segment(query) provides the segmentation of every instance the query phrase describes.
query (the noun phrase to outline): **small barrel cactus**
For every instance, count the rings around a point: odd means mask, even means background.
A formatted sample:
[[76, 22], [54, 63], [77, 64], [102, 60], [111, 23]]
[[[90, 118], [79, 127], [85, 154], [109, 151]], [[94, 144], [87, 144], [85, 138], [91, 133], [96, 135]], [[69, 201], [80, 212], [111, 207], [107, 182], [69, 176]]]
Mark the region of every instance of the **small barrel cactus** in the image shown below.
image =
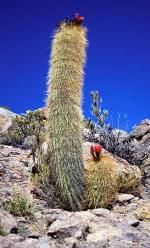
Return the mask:
[[94, 150], [93, 159], [94, 160], [88, 160], [86, 166], [87, 170], [86, 171], [85, 179], [86, 183], [85, 196], [85, 202], [86, 208], [93, 208], [106, 207], [112, 202], [115, 197], [117, 190], [117, 178], [114, 167], [114, 164], [111, 158], [110, 159], [107, 155], [101, 154], [101, 150], [102, 150], [101, 146], [97, 145], [91, 147], [91, 152], [92, 154]]

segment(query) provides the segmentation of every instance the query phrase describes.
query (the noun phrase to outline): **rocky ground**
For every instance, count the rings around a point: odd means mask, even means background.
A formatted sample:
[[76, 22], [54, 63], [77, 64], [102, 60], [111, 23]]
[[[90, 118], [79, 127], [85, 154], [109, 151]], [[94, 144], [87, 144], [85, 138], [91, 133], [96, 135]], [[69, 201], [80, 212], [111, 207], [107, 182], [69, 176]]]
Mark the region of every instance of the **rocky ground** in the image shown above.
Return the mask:
[[[31, 168], [33, 162], [29, 150], [25, 151], [18, 148], [14, 148], [10, 146], [1, 145], [0, 148], [0, 207], [0, 218], [6, 235], [0, 237], [0, 247], [3, 248], [10, 247], [14, 248], [39, 247], [43, 248], [54, 247], [87, 247], [91, 248], [98, 247], [146, 247], [150, 247], [150, 224], [149, 220], [150, 216], [150, 202], [148, 200], [141, 199], [130, 194], [119, 194], [116, 202], [111, 210], [101, 208], [92, 210], [77, 212], [70, 212], [59, 209], [54, 209], [46, 207], [44, 200], [41, 200], [34, 196], [33, 192], [35, 189], [31, 182]], [[22, 190], [30, 201], [34, 203], [35, 208], [34, 219], [27, 217], [15, 217], [3, 208], [2, 202], [12, 197], [13, 191], [17, 189]], [[121, 167], [118, 161], [118, 168], [123, 172], [128, 169], [127, 164]], [[90, 155], [86, 152], [85, 158], [88, 159]], [[88, 142], [85, 145], [87, 151]]]
[[[138, 167], [129, 163], [125, 160], [105, 151], [104, 152], [114, 160], [117, 175], [124, 175], [128, 176], [134, 174], [138, 177], [144, 177], [140, 195], [136, 196], [132, 194], [121, 193], [117, 195], [117, 199], [111, 209], [98, 208], [98, 209], [76, 212], [63, 211], [51, 191], [49, 196], [49, 204], [47, 204], [47, 198], [40, 189], [32, 183], [31, 176], [32, 167], [34, 163], [31, 155], [31, 151], [4, 145], [0, 145], [0, 232], [3, 228], [3, 235], [0, 236], [0, 248], [57, 248], [61, 247], [65, 248], [101, 248], [105, 247], [120, 248], [145, 248], [150, 247], [150, 211], [149, 172], [150, 162], [149, 158], [145, 159], [140, 167], [143, 168], [144, 176]], [[18, 190], [21, 191], [26, 197], [33, 207], [33, 215], [29, 216], [21, 217], [14, 216], [5, 208], [3, 203], [7, 200], [13, 198], [13, 192]], [[90, 150], [91, 143], [86, 141], [83, 145], [84, 151], [84, 157], [85, 161], [91, 159]], [[145, 135], [148, 135], [147, 129]], [[140, 136], [140, 140], [143, 138]]]

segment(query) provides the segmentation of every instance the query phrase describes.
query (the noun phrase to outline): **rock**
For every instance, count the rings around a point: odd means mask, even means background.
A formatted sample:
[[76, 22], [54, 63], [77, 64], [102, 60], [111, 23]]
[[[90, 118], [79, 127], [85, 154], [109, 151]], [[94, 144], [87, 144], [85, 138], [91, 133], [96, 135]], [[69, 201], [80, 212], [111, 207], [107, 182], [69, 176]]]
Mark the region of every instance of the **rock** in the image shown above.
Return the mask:
[[140, 248], [141, 247], [142, 248], [143, 246], [134, 246], [139, 244], [136, 243], [136, 244], [133, 242], [132, 241], [123, 239], [124, 240], [116, 238], [115, 238], [112, 240], [110, 240], [109, 244], [110, 246], [108, 247], [115, 248], [129, 248], [136, 247]]
[[37, 146], [37, 139], [35, 135], [30, 135], [32, 136], [27, 136], [24, 140], [24, 142], [22, 146], [24, 149], [30, 149], [38, 147]]
[[150, 144], [150, 132], [148, 133], [142, 137], [141, 141], [139, 142], [142, 144], [146, 143], [145, 144], [147, 143]]
[[89, 140], [91, 134], [91, 130], [87, 128], [83, 128], [83, 134], [84, 140]]
[[12, 120], [17, 114], [14, 113], [7, 109], [0, 107], [0, 133], [7, 133], [8, 128], [11, 126]]
[[109, 210], [104, 208], [98, 208], [93, 210], [88, 210], [90, 211], [95, 214], [95, 215], [99, 217], [103, 217], [109, 219], [109, 220], [114, 222], [114, 224], [117, 218], [116, 214]]
[[[97, 133], [93, 135], [93, 137], [95, 141], [95, 142], [99, 142], [100, 137], [101, 136]], [[89, 133], [89, 135], [90, 135], [90, 134]]]
[[145, 159], [140, 167], [143, 172], [143, 183], [144, 185], [142, 187], [143, 190], [141, 191], [141, 195], [143, 199], [148, 199], [146, 200], [150, 199], [150, 156], [146, 159]]
[[9, 138], [7, 134], [0, 133], [0, 146], [1, 144], [8, 145], [10, 143]]
[[149, 220], [150, 222], [150, 199], [149, 202], [145, 202], [138, 204], [138, 206], [135, 212], [135, 216], [140, 220]]
[[38, 246], [39, 241], [36, 239], [28, 238], [30, 239], [27, 239], [21, 242], [16, 242], [18, 243], [12, 244], [14, 245], [10, 247], [14, 248], [27, 248], [32, 247], [33, 248], [37, 248]]
[[126, 140], [129, 139], [129, 135], [128, 132], [125, 131], [120, 129], [113, 129], [112, 131], [112, 135], [113, 133], [114, 135], [118, 140], [118, 142], [121, 142]]
[[113, 212], [115, 213], [124, 214], [130, 212], [135, 212], [136, 208], [137, 210], [138, 204], [139, 203], [129, 203], [131, 204], [121, 205], [118, 204], [113, 207]]
[[[119, 228], [108, 225], [100, 225], [102, 226], [97, 226], [97, 230], [96, 230], [92, 233], [87, 236], [87, 241], [89, 242], [93, 242], [104, 241], [112, 239], [115, 237], [121, 238], [123, 237], [122, 232], [123, 231]], [[92, 228], [92, 225], [91, 226]]]
[[135, 216], [128, 216], [126, 220], [127, 220], [127, 221], [130, 226], [137, 227], [139, 224], [140, 223], [138, 219], [135, 218]]
[[32, 230], [28, 236], [28, 238], [38, 239], [43, 235], [41, 233], [37, 231], [33, 231], [32, 233]]
[[75, 248], [106, 248], [110, 247], [107, 241], [95, 242], [90, 242], [76, 241], [75, 246]]
[[1, 224], [4, 230], [5, 235], [6, 234], [9, 234], [13, 228], [17, 226], [17, 222], [15, 217], [7, 212], [8, 211], [1, 210], [0, 213], [0, 218]]
[[4, 237], [0, 236], [0, 248], [13, 248], [14, 243], [15, 245], [15, 240], [12, 241], [12, 240], [7, 237], [9, 236]]
[[147, 169], [146, 173], [149, 173], [148, 176], [150, 176], [150, 171], [149, 172], [150, 168], [150, 156], [143, 161], [143, 166], [141, 166], [145, 169], [146, 168]]
[[110, 211], [110, 210], [103, 208], [98, 208], [90, 211], [92, 212], [92, 213], [98, 216], [102, 216], [107, 218], [108, 217], [109, 217], [111, 212]]
[[68, 237], [64, 239], [63, 242], [67, 245], [64, 247], [69, 247], [67, 248], [72, 247], [76, 247], [76, 243], [77, 239], [74, 237]]
[[9, 240], [15, 243], [16, 241], [16, 243], [24, 240], [25, 239], [21, 236], [16, 234], [8, 234], [6, 238], [5, 236], [5, 240], [7, 238]]
[[141, 164], [141, 169], [144, 171], [145, 183], [147, 183], [147, 185], [150, 189], [150, 155], [148, 158], [144, 160], [142, 166]]
[[12, 119], [16, 116], [18, 115], [14, 113], [7, 109], [0, 107], [0, 144], [6, 144], [6, 145], [10, 143], [10, 141], [8, 135], [8, 130], [12, 123]]
[[139, 140], [141, 140], [143, 137], [144, 136], [148, 134], [149, 132], [150, 134], [150, 120], [146, 119], [142, 121], [141, 122], [141, 123], [133, 129], [134, 130], [130, 133], [130, 137], [133, 137]]
[[127, 202], [133, 199], [134, 197], [134, 195], [130, 194], [118, 194], [117, 196], [117, 200], [120, 202]]
[[78, 239], [82, 238], [83, 235], [82, 230], [77, 230], [74, 235], [74, 237]]
[[[30, 175], [28, 171], [29, 169], [27, 168], [31, 167], [33, 162], [31, 157], [29, 157], [30, 151], [25, 151], [18, 148], [14, 148], [10, 146], [0, 145], [0, 171], [4, 173], [1, 173], [0, 188], [0, 196], [1, 200], [5, 200], [12, 197], [14, 191], [17, 190], [21, 190], [25, 193], [28, 198], [32, 200], [32, 195], [30, 191], [31, 191], [32, 187], [30, 181]], [[28, 165], [29, 166], [27, 167], [23, 164], [28, 163]]]
[[37, 248], [57, 248], [55, 241], [51, 240], [49, 237], [45, 236], [44, 236], [40, 238], [38, 244]]
[[69, 218], [65, 220], [57, 220], [51, 224], [51, 225], [48, 231], [48, 235], [51, 236], [56, 235], [56, 237], [61, 239], [62, 238], [69, 237], [73, 236], [74, 237], [81, 232], [83, 234], [81, 235], [82, 237], [88, 228], [90, 221], [95, 217], [94, 214], [91, 213], [86, 211], [81, 211], [83, 212], [77, 212], [71, 215], [70, 218]]
[[139, 222], [139, 224], [137, 228], [137, 230], [143, 233], [145, 233], [143, 234], [150, 238], [150, 220], [149, 222], [147, 221], [141, 221], [143, 222]]

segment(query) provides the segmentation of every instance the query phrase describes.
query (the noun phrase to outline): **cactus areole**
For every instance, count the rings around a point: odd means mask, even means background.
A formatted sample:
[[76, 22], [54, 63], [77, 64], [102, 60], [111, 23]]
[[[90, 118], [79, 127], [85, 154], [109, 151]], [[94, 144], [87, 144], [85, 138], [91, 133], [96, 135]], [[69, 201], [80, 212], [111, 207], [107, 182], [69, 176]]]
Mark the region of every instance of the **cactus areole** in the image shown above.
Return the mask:
[[52, 48], [50, 62], [50, 67], [48, 79], [48, 88], [47, 111], [48, 120], [47, 123], [47, 138], [49, 146], [48, 150], [49, 158], [49, 167], [53, 178], [59, 193], [60, 193], [62, 199], [63, 207], [68, 208], [73, 210], [77, 210], [81, 208], [81, 203], [83, 199], [84, 191], [84, 166], [82, 146], [82, 110], [81, 112], [82, 95], [83, 71], [86, 57], [85, 50], [87, 44], [86, 37], [86, 29], [80, 25], [84, 19], [76, 15], [75, 18], [68, 21], [62, 21], [56, 31], [52, 43]]

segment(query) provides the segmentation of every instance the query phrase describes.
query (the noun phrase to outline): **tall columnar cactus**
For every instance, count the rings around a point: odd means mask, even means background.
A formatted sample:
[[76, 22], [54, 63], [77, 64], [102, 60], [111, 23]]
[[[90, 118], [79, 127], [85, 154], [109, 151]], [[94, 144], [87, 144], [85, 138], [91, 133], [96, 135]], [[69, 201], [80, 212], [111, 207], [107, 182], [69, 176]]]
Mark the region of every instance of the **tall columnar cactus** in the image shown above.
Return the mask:
[[58, 189], [61, 195], [64, 206], [76, 210], [81, 208], [81, 203], [83, 199], [84, 191], [84, 164], [82, 150], [82, 114], [81, 107], [83, 74], [83, 69], [85, 61], [85, 49], [87, 44], [86, 37], [86, 29], [80, 26], [81, 23], [76, 21], [71, 20], [70, 22], [62, 22], [54, 35], [52, 46], [48, 84], [47, 117], [48, 115], [48, 128], [47, 137], [49, 145], [48, 151], [49, 155], [49, 167]]

